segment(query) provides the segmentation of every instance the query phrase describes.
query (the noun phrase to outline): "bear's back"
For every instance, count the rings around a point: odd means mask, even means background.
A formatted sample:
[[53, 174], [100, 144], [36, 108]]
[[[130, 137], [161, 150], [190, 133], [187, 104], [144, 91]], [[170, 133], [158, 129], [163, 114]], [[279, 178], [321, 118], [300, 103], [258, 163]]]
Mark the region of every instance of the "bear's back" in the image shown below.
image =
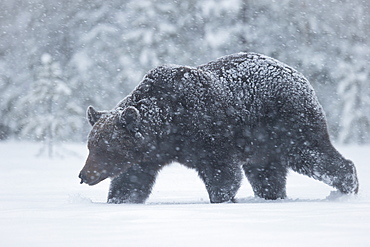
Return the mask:
[[312, 95], [314, 92], [311, 86], [302, 74], [285, 64], [272, 58], [256, 53], [239, 53], [223, 57], [204, 65], [199, 66], [198, 69], [206, 71], [210, 71], [215, 74], [215, 77], [219, 79], [223, 88], [229, 90], [234, 94], [234, 98], [238, 99], [242, 98], [244, 102], [248, 98], [261, 98], [272, 100], [270, 99], [286, 96], [292, 97], [294, 94], [302, 92], [307, 95]]
[[248, 121], [256, 122], [261, 118], [268, 115], [273, 115], [274, 118], [285, 114], [294, 116], [308, 112], [323, 119], [323, 112], [312, 87], [305, 77], [294, 69], [281, 62], [269, 57], [255, 53], [238, 53], [223, 57], [204, 65], [199, 66], [198, 69], [206, 71], [211, 71], [220, 82], [224, 90], [230, 92], [229, 100], [229, 104], [233, 106], [237, 112], [244, 112]]

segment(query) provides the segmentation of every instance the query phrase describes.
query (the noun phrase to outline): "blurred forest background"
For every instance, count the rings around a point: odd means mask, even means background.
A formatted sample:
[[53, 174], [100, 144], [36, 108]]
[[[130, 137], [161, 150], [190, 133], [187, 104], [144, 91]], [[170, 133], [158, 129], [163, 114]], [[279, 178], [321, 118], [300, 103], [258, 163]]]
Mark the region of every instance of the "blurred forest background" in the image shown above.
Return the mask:
[[361, 144], [370, 142], [370, 1], [366, 0], [181, 0], [174, 1], [162, 0], [61, 0], [57, 1], [39, 0], [1, 0], [0, 19], [0, 139], [20, 139], [44, 141], [84, 141], [90, 128], [85, 119], [85, 110], [89, 104], [99, 109], [111, 109], [137, 85], [147, 71], [156, 66], [168, 63], [194, 66], [202, 64], [221, 56], [242, 51], [253, 51], [271, 56], [297, 69], [307, 77], [315, 89], [327, 115], [331, 135], [336, 142]]

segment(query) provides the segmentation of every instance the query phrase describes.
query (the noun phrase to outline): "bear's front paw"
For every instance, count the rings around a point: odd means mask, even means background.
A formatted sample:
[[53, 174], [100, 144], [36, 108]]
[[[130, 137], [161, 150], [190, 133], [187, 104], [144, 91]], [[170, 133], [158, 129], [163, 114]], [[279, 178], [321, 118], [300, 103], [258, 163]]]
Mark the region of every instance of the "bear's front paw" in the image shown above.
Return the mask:
[[210, 202], [213, 203], [217, 203], [232, 202], [236, 202], [234, 196], [230, 195], [229, 193], [225, 193], [220, 191], [216, 192], [211, 192], [209, 196], [210, 196]]

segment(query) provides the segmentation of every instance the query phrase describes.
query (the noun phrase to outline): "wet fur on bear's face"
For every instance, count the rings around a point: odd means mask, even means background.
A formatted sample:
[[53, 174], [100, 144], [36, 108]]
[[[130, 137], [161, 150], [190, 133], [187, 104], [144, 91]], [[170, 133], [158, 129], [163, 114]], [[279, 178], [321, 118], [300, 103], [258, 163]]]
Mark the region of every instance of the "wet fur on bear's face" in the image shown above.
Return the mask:
[[93, 107], [89, 107], [87, 113], [88, 120], [93, 127], [88, 138], [88, 143], [89, 155], [86, 161], [85, 165], [80, 173], [81, 183], [85, 183], [89, 185], [94, 185], [109, 177], [114, 177], [126, 171], [133, 163], [135, 159], [135, 151], [132, 147], [138, 146], [138, 143], [141, 139], [141, 135], [138, 131], [140, 123], [140, 115], [136, 108], [132, 107], [128, 107], [125, 109], [119, 109], [112, 112], [98, 112]]

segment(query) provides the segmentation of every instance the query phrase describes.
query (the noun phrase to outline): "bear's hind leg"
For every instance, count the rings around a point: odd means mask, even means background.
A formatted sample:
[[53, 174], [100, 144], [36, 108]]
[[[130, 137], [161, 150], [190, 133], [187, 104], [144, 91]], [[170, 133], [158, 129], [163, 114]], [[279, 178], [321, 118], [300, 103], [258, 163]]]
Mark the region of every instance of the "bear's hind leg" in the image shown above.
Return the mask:
[[240, 167], [224, 166], [210, 166], [206, 165], [201, 167], [203, 168], [198, 170], [198, 174], [205, 184], [211, 203], [220, 203], [224, 202], [233, 201], [235, 196], [237, 192], [240, 187], [242, 178], [241, 171]]
[[269, 200], [283, 199], [286, 198], [286, 184], [287, 168], [283, 166], [279, 163], [269, 163], [268, 165], [262, 166], [251, 164], [244, 165], [243, 169], [247, 178], [251, 185], [254, 192], [255, 196]]
[[110, 186], [108, 197], [108, 203], [144, 203], [149, 196], [156, 179], [158, 173], [162, 166], [156, 165], [134, 165], [128, 169], [128, 170], [112, 180]]
[[328, 144], [324, 142], [325, 145], [322, 144], [315, 147], [307, 147], [297, 152], [299, 154], [294, 156], [293, 161], [290, 166], [295, 171], [301, 174], [306, 175], [315, 179], [323, 182], [339, 190], [340, 192], [345, 194], [358, 192], [359, 184], [355, 166], [350, 160], [346, 160], [330, 143]]

